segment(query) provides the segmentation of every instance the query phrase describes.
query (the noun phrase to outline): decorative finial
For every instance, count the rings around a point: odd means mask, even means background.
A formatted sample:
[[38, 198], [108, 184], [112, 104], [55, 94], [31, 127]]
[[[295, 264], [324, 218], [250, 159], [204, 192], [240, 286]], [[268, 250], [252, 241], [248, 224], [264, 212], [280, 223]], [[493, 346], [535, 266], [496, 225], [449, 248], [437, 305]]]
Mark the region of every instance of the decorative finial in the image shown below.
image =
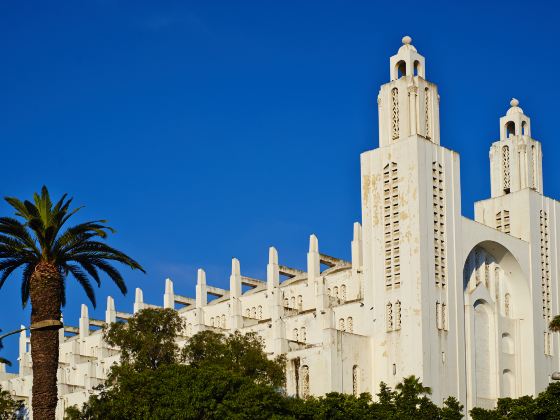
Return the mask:
[[510, 104], [512, 107], [516, 107], [519, 106], [519, 102], [516, 98], [512, 98], [511, 102], [510, 100]]
[[404, 36], [402, 39], [402, 43], [406, 45], [407, 45], [411, 44], [412, 40], [413, 39], [409, 36]]

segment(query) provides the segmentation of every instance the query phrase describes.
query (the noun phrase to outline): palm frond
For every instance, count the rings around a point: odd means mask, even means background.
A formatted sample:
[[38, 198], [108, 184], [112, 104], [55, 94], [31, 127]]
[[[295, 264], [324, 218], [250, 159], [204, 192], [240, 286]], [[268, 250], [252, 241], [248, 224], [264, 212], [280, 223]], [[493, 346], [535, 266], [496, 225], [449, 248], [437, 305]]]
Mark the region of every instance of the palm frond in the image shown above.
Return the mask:
[[86, 294], [92, 303], [93, 307], [96, 308], [96, 302], [95, 293], [89, 280], [87, 276], [78, 266], [72, 264], [68, 264], [65, 266], [67, 269], [80, 284], [83, 288]]

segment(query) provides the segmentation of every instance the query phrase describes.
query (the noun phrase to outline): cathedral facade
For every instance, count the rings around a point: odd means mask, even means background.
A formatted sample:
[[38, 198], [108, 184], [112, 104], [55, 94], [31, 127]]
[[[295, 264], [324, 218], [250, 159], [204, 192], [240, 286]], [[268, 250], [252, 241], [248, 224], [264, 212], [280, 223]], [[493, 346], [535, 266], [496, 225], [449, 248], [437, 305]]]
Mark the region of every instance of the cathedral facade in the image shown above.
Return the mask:
[[[283, 265], [276, 249], [270, 247], [266, 280], [243, 276], [238, 259], [233, 259], [229, 290], [208, 285], [204, 270], [199, 270], [194, 298], [176, 294], [171, 279], [166, 279], [163, 307], [177, 309], [186, 322], [185, 339], [202, 330], [254, 332], [259, 335], [269, 356], [286, 354], [287, 393], [303, 397], [333, 392], [377, 394], [381, 381], [393, 387], [406, 376], [415, 375], [432, 389], [432, 399], [440, 405], [448, 396], [454, 396], [469, 410], [476, 406], [492, 408], [499, 397], [516, 397], [540, 392], [548, 386], [552, 372], [560, 370], [558, 337], [548, 331], [547, 324], [558, 312], [558, 224], [560, 219], [558, 202], [543, 195], [541, 144], [531, 137], [531, 122], [515, 99], [499, 123], [499, 138], [490, 148], [491, 198], [475, 203], [475, 221], [461, 216], [460, 155], [440, 145], [438, 86], [426, 80], [425, 58], [418, 53], [408, 36], [403, 38], [403, 44], [390, 61], [390, 81], [381, 87], [378, 97], [379, 121], [379, 148], [361, 154], [362, 224], [354, 223], [350, 262], [320, 252], [318, 238], [311, 234], [305, 271]], [[131, 317], [131, 313], [119, 312], [109, 296], [104, 320], [91, 319], [84, 304], [78, 326], [61, 329], [58, 416], [69, 406], [83, 403], [106, 377], [111, 365], [119, 360], [119, 349], [108, 347], [97, 327]], [[20, 335], [19, 374], [0, 373], [1, 387], [30, 402], [32, 377], [29, 338], [24, 331]], [[133, 313], [152, 305], [145, 303], [140, 289], [136, 289]]]

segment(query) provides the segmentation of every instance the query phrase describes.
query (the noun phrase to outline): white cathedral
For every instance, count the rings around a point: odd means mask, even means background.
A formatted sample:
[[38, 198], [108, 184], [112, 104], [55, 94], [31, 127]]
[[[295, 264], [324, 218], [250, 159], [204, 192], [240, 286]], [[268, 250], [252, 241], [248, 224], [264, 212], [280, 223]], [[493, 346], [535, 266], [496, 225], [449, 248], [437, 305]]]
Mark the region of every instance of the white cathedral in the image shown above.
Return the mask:
[[[547, 330], [548, 321], [559, 312], [558, 268], [558, 225], [560, 218], [558, 202], [543, 195], [541, 144], [531, 137], [531, 123], [515, 99], [499, 123], [499, 138], [490, 148], [491, 198], [475, 203], [475, 221], [461, 216], [460, 167], [459, 154], [440, 145], [438, 86], [426, 80], [424, 60], [407, 36], [400, 48], [390, 59], [390, 81], [381, 87], [378, 97], [379, 119], [379, 148], [361, 154], [362, 224], [354, 223], [350, 262], [321, 253], [316, 235], [310, 237], [306, 271], [282, 265], [276, 248], [270, 248], [266, 280], [252, 278], [242, 275], [239, 261], [233, 258], [229, 291], [207, 284], [204, 270], [198, 270], [195, 298], [175, 294], [171, 279], [166, 279], [163, 307], [176, 308], [186, 323], [185, 339], [201, 330], [255, 332], [261, 337], [268, 355], [286, 354], [287, 394], [304, 397], [333, 391], [347, 393], [378, 392], [380, 381], [394, 387], [404, 376], [415, 375], [433, 390], [432, 399], [439, 404], [450, 395], [456, 397], [469, 410], [476, 406], [492, 408], [499, 397], [533, 395], [548, 387], [553, 372], [560, 370], [558, 337]], [[105, 320], [89, 319], [87, 307], [83, 304], [79, 327], [66, 326], [61, 331], [58, 417], [71, 405], [81, 405], [105, 378], [112, 364], [119, 360], [119, 351], [103, 342], [99, 326], [129, 318], [132, 314], [116, 311], [113, 299], [108, 297]], [[30, 402], [32, 375], [28, 335], [20, 333], [19, 374], [0, 373], [0, 385], [15, 396]], [[153, 306], [144, 302], [141, 289], [136, 289], [134, 312]]]

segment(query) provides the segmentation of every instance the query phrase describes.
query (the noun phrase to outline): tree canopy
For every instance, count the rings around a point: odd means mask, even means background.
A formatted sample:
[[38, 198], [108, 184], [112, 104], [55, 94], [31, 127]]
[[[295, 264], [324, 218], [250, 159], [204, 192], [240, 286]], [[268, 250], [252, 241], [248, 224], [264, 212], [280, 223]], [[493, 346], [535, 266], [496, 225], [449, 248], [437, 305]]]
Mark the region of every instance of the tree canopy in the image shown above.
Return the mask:
[[225, 335], [210, 331], [203, 331], [191, 337], [180, 352], [176, 343], [182, 332], [183, 324], [177, 312], [167, 309], [145, 309], [136, 314], [128, 323], [111, 325], [104, 333], [110, 344], [120, 346], [123, 355], [121, 365], [113, 367], [106, 385], [80, 409], [74, 407], [67, 410], [67, 420], [117, 419], [310, 419], [432, 419], [453, 420], [462, 418], [462, 408], [456, 400], [449, 398], [443, 407], [436, 406], [428, 397], [431, 391], [415, 377], [406, 378], [393, 390], [383, 383], [375, 403], [367, 392], [357, 397], [339, 393], [330, 393], [323, 397], [302, 399], [287, 396], [283, 391], [285, 358], [269, 359], [257, 335], [236, 333]]

